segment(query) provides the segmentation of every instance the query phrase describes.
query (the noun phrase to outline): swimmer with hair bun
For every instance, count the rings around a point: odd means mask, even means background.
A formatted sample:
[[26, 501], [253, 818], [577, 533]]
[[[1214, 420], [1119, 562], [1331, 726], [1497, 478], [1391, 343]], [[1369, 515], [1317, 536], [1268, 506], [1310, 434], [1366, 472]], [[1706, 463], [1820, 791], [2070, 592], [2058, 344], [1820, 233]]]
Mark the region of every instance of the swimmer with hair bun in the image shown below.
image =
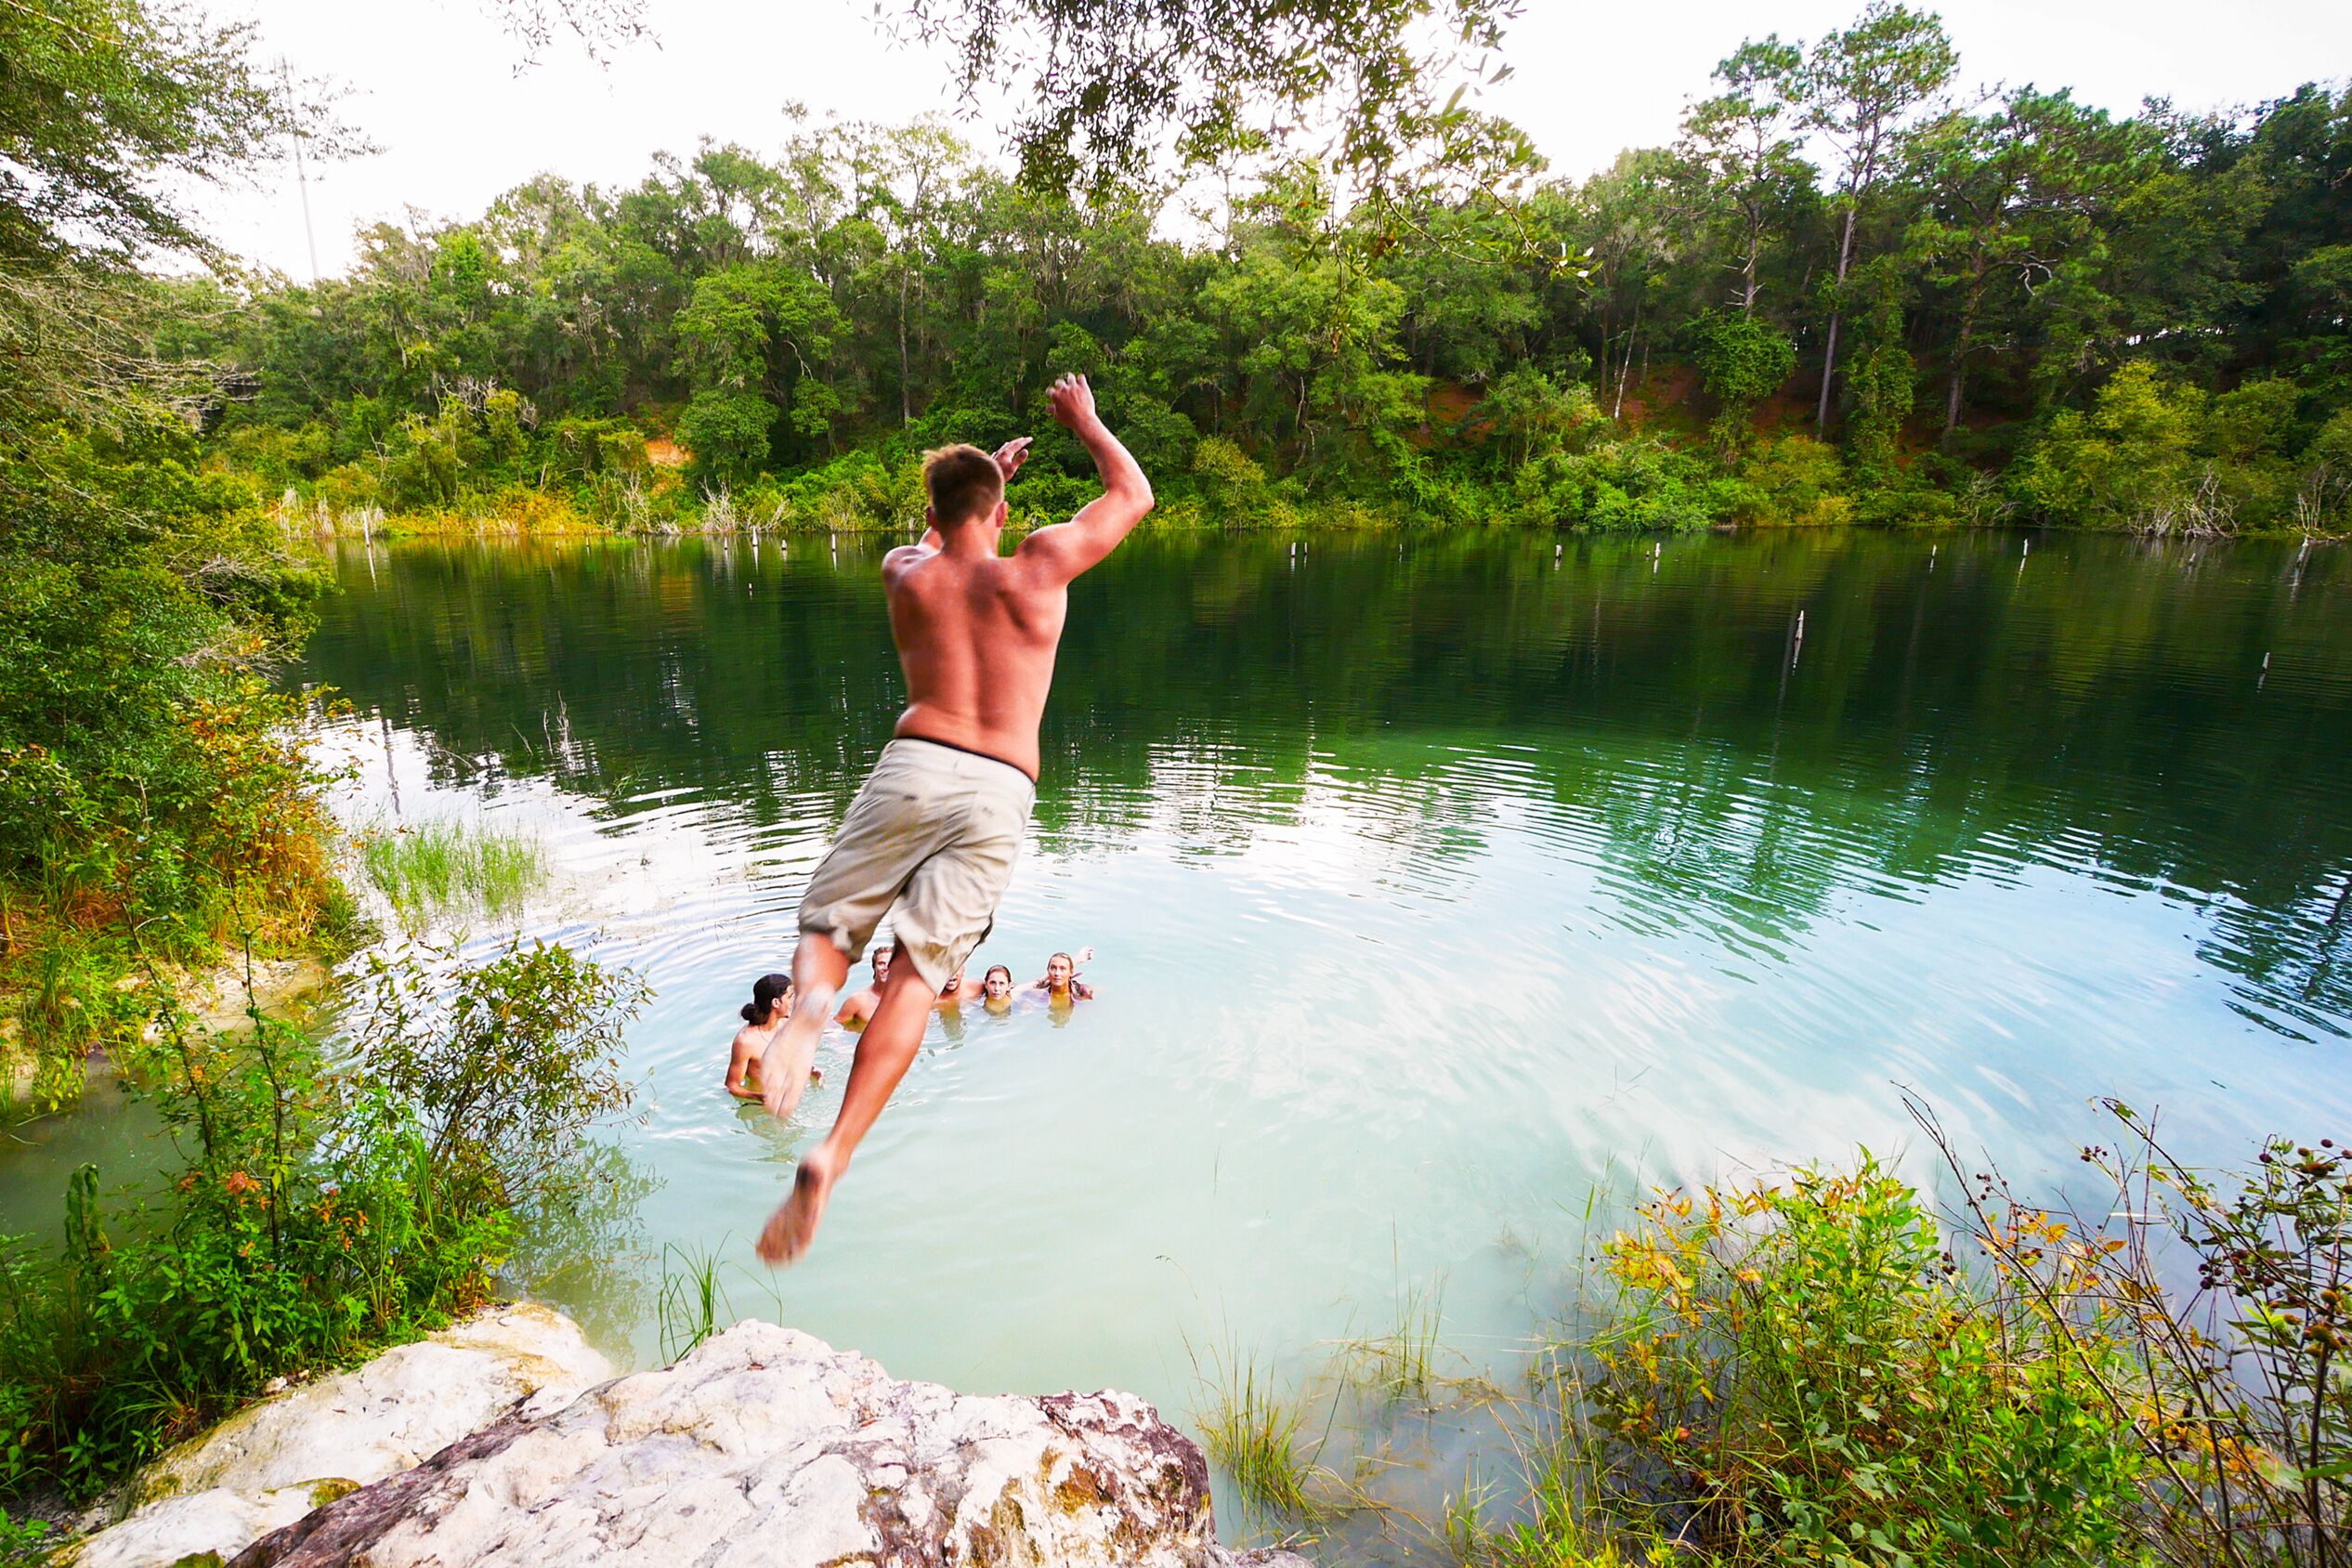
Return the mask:
[[[751, 1001], [739, 1010], [745, 1025], [733, 1038], [730, 1062], [725, 1081], [725, 1090], [737, 1099], [761, 1100], [763, 1091], [749, 1081], [755, 1077], [761, 1058], [777, 1033], [792, 1015], [796, 992], [790, 975], [774, 973], [761, 976], [754, 984]], [[811, 1083], [821, 1081], [821, 1074], [812, 1069]]]

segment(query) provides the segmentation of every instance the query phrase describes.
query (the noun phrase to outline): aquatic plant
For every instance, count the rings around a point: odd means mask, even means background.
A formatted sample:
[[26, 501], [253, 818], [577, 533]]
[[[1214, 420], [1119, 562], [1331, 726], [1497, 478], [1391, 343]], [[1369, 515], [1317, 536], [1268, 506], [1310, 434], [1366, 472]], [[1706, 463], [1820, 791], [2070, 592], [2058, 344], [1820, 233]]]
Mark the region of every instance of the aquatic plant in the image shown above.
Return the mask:
[[409, 824], [373, 823], [357, 836], [362, 862], [371, 881], [412, 929], [436, 919], [473, 908], [498, 920], [518, 914], [528, 897], [546, 882], [550, 870], [543, 844], [528, 834], [503, 830], [477, 821], [438, 819]]
[[1397, 1288], [1394, 1325], [1380, 1334], [1341, 1339], [1335, 1349], [1346, 1379], [1389, 1404], [1430, 1401], [1434, 1388], [1433, 1365], [1441, 1350], [1443, 1283], [1400, 1284]]
[[1261, 1367], [1255, 1356], [1229, 1347], [1213, 1357], [1210, 1376], [1204, 1378], [1205, 1405], [1196, 1416], [1202, 1441], [1211, 1459], [1231, 1476], [1243, 1502], [1265, 1514], [1294, 1521], [1313, 1518], [1320, 1510], [1308, 1487], [1314, 1473], [1313, 1445], [1303, 1436], [1305, 1408], [1301, 1400], [1283, 1391], [1269, 1369]]

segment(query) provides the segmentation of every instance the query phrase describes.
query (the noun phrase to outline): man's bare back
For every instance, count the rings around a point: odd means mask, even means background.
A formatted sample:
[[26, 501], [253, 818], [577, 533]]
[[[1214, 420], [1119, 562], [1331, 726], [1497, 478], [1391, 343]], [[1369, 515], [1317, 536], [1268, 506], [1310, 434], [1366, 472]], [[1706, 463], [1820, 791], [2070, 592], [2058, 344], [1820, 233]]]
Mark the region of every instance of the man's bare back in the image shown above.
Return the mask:
[[1050, 686], [1066, 606], [1066, 579], [1018, 553], [1003, 557], [977, 542], [965, 548], [909, 546], [892, 552], [882, 567], [891, 621], [911, 699], [894, 729], [897, 737], [928, 739], [1001, 760], [1035, 777], [1039, 770], [1039, 727]]
[[1151, 508], [1153, 496], [1142, 470], [1099, 418], [1085, 378], [1065, 375], [1048, 393], [1052, 415], [1088, 449], [1105, 490], [1070, 521], [1035, 530], [1007, 557], [997, 551], [1006, 512], [1001, 489], [1025, 462], [1026, 437], [987, 454], [960, 447], [926, 459], [930, 528], [920, 543], [890, 552], [882, 568], [892, 627], [910, 696], [895, 734], [804, 895], [794, 967], [800, 1007], [771, 1045], [760, 1073], [768, 1109], [782, 1117], [796, 1104], [822, 1024], [853, 960], [888, 913], [899, 948], [859, 1042], [833, 1129], [800, 1163], [791, 1194], [767, 1221], [757, 1248], [771, 1266], [791, 1261], [807, 1247], [837, 1180], [914, 1057], [935, 1000], [991, 921], [1017, 856], [1039, 767], [1039, 732], [1066, 610], [1068, 582], [1108, 555]]
[[[1066, 613], [1068, 582], [1107, 555], [1151, 506], [1151, 490], [1139, 466], [1099, 420], [1085, 379], [1066, 376], [1049, 395], [1055, 416], [1086, 444], [1103, 474], [1106, 493], [1068, 522], [1035, 530], [1009, 556], [997, 554], [997, 529], [930, 529], [921, 542], [890, 551], [882, 565], [893, 631], [910, 699], [893, 733], [901, 738], [927, 739], [1009, 763], [1035, 779], [1039, 770], [1038, 734]], [[1026, 437], [1000, 448], [994, 458], [1009, 481], [1025, 461], [1030, 441]]]

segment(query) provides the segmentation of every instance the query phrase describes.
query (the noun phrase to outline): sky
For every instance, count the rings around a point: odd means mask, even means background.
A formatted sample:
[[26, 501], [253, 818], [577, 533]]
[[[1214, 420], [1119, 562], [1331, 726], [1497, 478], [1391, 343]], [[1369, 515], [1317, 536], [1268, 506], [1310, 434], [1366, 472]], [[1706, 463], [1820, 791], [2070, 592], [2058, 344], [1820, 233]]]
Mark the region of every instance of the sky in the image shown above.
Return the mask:
[[[380, 149], [374, 154], [306, 171], [318, 271], [331, 276], [350, 267], [358, 227], [415, 209], [438, 218], [473, 217], [501, 192], [543, 171], [608, 186], [635, 184], [660, 150], [689, 153], [702, 136], [769, 153], [786, 139], [785, 103], [889, 124], [957, 109], [956, 75], [947, 56], [893, 41], [876, 29], [873, 0], [646, 0], [652, 40], [622, 46], [600, 64], [560, 39], [532, 66], [483, 5], [456, 0], [362, 7], [302, 0], [220, 0], [215, 17], [255, 23], [263, 53], [342, 90], [341, 113]], [[1968, 85], [2071, 85], [2081, 100], [2125, 112], [2149, 96], [2198, 110], [2245, 104], [2352, 73], [2352, 7], [2340, 0], [2250, 0], [2230, 11], [2193, 0], [1951, 0], [1940, 8]], [[1524, 126], [1558, 174], [1580, 176], [1608, 164], [1623, 148], [1670, 141], [1684, 103], [1706, 91], [1711, 67], [1750, 34], [1809, 40], [1852, 19], [1861, 0], [1680, 0], [1627, 7], [1528, 0], [1503, 49], [1515, 73], [1478, 101]], [[205, 191], [197, 205], [232, 252], [300, 281], [313, 272], [299, 191], [290, 166], [252, 185]], [[964, 124], [963, 134], [985, 150], [1000, 146], [1001, 105]]]

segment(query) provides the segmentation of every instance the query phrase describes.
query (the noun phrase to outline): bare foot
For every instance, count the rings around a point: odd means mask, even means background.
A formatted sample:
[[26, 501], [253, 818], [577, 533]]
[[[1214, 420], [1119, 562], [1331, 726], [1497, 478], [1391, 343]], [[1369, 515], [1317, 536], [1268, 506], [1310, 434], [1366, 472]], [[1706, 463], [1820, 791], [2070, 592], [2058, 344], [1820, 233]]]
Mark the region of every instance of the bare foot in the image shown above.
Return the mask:
[[771, 1040], [762, 1058], [759, 1076], [763, 1090], [762, 1099], [769, 1112], [781, 1119], [791, 1115], [810, 1080], [817, 1039], [831, 1010], [833, 991], [826, 987], [814, 987], [798, 1001], [792, 1015]]
[[791, 1195], [771, 1214], [757, 1242], [758, 1256], [773, 1269], [793, 1263], [813, 1240], [835, 1177], [813, 1154], [802, 1160], [796, 1171]]

